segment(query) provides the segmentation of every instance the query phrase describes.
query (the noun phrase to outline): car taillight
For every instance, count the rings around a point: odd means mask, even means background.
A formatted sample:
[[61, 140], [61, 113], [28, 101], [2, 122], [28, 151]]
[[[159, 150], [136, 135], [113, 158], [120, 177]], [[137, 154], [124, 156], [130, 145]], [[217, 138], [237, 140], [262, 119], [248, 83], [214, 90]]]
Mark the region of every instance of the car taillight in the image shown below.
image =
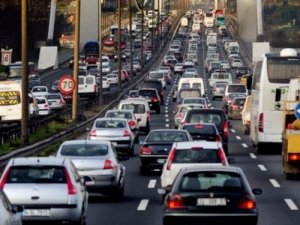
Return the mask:
[[232, 110], [238, 110], [238, 105], [234, 105], [233, 103], [232, 108]]
[[229, 130], [228, 121], [225, 121], [223, 127], [223, 132], [225, 137], [228, 137], [229, 133]]
[[126, 137], [130, 136], [130, 134], [128, 130], [124, 130], [123, 136]]
[[182, 197], [178, 194], [173, 194], [168, 197], [167, 203], [167, 207], [170, 209], [181, 209], [185, 208], [185, 207]]
[[176, 148], [174, 148], [170, 153], [169, 158], [167, 164], [166, 170], [171, 170], [171, 166], [175, 156]]
[[183, 113], [178, 113], [176, 116], [177, 119], [181, 119], [183, 117]]
[[291, 161], [300, 161], [300, 153], [289, 153], [288, 156], [288, 160]]
[[73, 183], [69, 173], [65, 167], [64, 171], [67, 183], [68, 193], [69, 195], [73, 195], [76, 194], [76, 188]]
[[10, 173], [10, 167], [3, 175], [1, 180], [0, 181], [0, 189], [3, 189], [5, 185], [7, 180]]
[[264, 132], [264, 125], [263, 127], [264, 119], [264, 114], [262, 113], [259, 114], [258, 130], [260, 132]]
[[151, 102], [158, 102], [160, 100], [158, 98], [154, 97], [152, 97], [151, 100]]
[[141, 146], [140, 153], [140, 154], [149, 155], [151, 155], [153, 150], [151, 150], [153, 149], [147, 146], [143, 146], [142, 148]]
[[44, 108], [48, 108], [50, 106], [48, 104], [44, 104]]
[[94, 129], [90, 131], [90, 136], [95, 136], [93, 137], [97, 136], [96, 131], [96, 129]]
[[223, 165], [225, 165], [226, 157], [223, 150], [220, 148], [218, 151], [218, 155]]
[[147, 116], [148, 120], [150, 117], [150, 111], [146, 111]]
[[128, 122], [130, 123], [128, 123], [130, 127], [132, 127], [136, 125], [136, 122], [132, 120], [130, 121]]
[[256, 204], [254, 200], [254, 198], [253, 200], [250, 196], [246, 195], [247, 196], [244, 196], [242, 200], [239, 203], [238, 207], [242, 209], [248, 210], [252, 210], [256, 208]]
[[106, 158], [103, 169], [105, 170], [108, 169], [115, 169], [116, 167], [116, 166], [111, 160], [107, 159]]

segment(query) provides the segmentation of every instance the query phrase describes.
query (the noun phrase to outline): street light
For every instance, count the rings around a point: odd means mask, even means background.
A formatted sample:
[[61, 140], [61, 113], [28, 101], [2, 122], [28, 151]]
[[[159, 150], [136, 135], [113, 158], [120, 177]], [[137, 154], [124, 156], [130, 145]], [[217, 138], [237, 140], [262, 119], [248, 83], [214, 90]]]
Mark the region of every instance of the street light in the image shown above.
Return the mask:
[[102, 5], [103, 1], [101, 0], [99, 0], [98, 3], [98, 14], [99, 12], [98, 21], [98, 28], [99, 34], [98, 32], [99, 49], [99, 60], [98, 58], [99, 64], [99, 73], [100, 71], [99, 81], [100, 85], [99, 90], [100, 94], [99, 95], [99, 100], [101, 104], [103, 100], [103, 95], [102, 90], [103, 92], [102, 83]]
[[129, 80], [132, 81], [133, 77], [133, 64], [132, 47], [132, 7], [131, 0], [127, 0], [129, 1], [129, 39], [130, 37], [129, 41], [130, 59], [130, 69]]
[[118, 48], [117, 46], [118, 52], [117, 51], [118, 56], [118, 90], [120, 93], [121, 89], [121, 59], [122, 61], [121, 56], [121, 0], [118, 0], [118, 42], [117, 40]]

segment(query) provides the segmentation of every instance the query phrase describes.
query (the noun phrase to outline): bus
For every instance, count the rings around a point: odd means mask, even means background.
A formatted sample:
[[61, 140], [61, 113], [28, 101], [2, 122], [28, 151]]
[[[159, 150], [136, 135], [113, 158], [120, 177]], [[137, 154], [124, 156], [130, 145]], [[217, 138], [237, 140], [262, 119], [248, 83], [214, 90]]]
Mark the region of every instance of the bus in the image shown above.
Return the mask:
[[[0, 81], [0, 123], [9, 123], [20, 122], [22, 117], [22, 84], [20, 79], [15, 79], [17, 80], [10, 80]], [[37, 103], [35, 97], [30, 94], [28, 95], [29, 105], [29, 117], [38, 116], [38, 110]]]
[[[258, 149], [258, 151], [262, 151], [265, 144], [271, 144], [269, 143], [282, 144], [283, 118], [283, 111], [277, 104], [275, 96], [276, 96], [276, 89], [280, 89], [282, 95], [280, 100], [285, 100], [289, 84], [291, 78], [299, 77], [300, 73], [300, 54], [293, 49], [284, 49], [279, 53], [268, 53], [263, 56], [262, 60], [256, 62], [255, 64], [252, 85], [252, 107], [251, 114], [250, 137], [252, 142]], [[264, 148], [269, 150], [271, 148]]]

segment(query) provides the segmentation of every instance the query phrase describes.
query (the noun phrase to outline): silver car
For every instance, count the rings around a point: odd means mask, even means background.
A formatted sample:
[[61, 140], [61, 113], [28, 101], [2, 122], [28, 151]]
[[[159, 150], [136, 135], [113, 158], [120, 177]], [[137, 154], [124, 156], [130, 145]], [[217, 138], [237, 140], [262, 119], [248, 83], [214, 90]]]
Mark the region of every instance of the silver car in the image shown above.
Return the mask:
[[134, 145], [136, 137], [128, 123], [126, 119], [112, 118], [99, 118], [94, 121], [94, 123], [88, 135], [87, 139], [94, 140], [108, 140], [112, 142], [119, 154], [120, 153], [126, 153], [130, 155], [134, 155]]
[[46, 95], [46, 99], [47, 99], [51, 109], [61, 109], [65, 107], [66, 105], [66, 104], [65, 100], [64, 100], [62, 95], [59, 93], [51, 93]]
[[14, 158], [10, 160], [6, 166], [1, 178], [1, 186], [13, 206], [23, 206], [24, 210], [21, 217], [22, 221], [54, 221], [67, 222], [77, 224], [84, 224], [86, 219], [88, 202], [88, 193], [84, 185], [85, 179], [80, 177], [70, 159], [42, 157], [30, 157], [28, 158]]
[[223, 98], [225, 90], [225, 89], [228, 84], [227, 82], [215, 82], [212, 88], [212, 100], [213, 100], [218, 97], [221, 98]]
[[0, 224], [7, 225], [22, 225], [22, 223], [20, 217], [17, 213], [22, 211], [23, 208], [21, 207], [12, 207], [12, 206], [4, 192], [0, 189], [0, 210], [1, 214], [0, 219]]
[[67, 158], [71, 159], [77, 169], [78, 172], [81, 177], [89, 177], [89, 180], [86, 184], [87, 190], [91, 193], [100, 193], [105, 195], [109, 195], [115, 199], [122, 199], [124, 195], [124, 190], [125, 168], [118, 160], [122, 160], [129, 159], [122, 156], [117, 156], [116, 151], [114, 147], [110, 141], [103, 141], [81, 140], [72, 140], [70, 141], [66, 141], [62, 143], [58, 151], [56, 156], [60, 158]]

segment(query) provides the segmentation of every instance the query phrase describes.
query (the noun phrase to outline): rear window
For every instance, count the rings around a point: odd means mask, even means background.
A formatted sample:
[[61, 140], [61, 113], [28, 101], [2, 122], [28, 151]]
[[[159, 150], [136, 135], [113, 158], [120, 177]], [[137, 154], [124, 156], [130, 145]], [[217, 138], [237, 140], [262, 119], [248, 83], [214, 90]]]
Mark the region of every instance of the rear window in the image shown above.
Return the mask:
[[202, 98], [197, 98], [199, 99], [196, 98], [194, 99], [185, 99], [183, 100], [183, 104], [201, 104], [206, 105], [206, 100]]
[[86, 83], [87, 85], [92, 84], [94, 84], [94, 77], [86, 77]]
[[80, 84], [84, 84], [84, 78], [80, 77], [79, 76], [78, 81], [79, 86]]
[[153, 73], [149, 73], [149, 78], [152, 79], [162, 79], [163, 77], [163, 72], [155, 72]]
[[246, 88], [246, 86], [244, 85], [228, 85], [227, 92], [233, 93], [231, 92], [238, 93], [243, 93], [247, 91]]
[[153, 97], [157, 97], [155, 90], [139, 90], [138, 93], [138, 95], [142, 96]]
[[46, 102], [46, 100], [44, 99], [37, 99], [37, 104], [45, 104]]
[[108, 146], [103, 144], [76, 144], [72, 145], [65, 145], [63, 146], [61, 151], [61, 155], [66, 156], [104, 156], [108, 154]]
[[184, 130], [186, 130], [192, 135], [203, 134], [212, 135], [216, 135], [217, 133], [216, 128], [212, 125], [208, 125], [196, 124], [194, 125], [185, 125], [181, 128]]
[[98, 128], [126, 128], [126, 123], [125, 121], [115, 120], [99, 120], [101, 121], [97, 121], [95, 127]]
[[200, 91], [198, 90], [181, 90], [179, 94], [179, 98], [185, 98], [196, 97], [200, 97], [201, 95]]
[[219, 156], [218, 151], [217, 149], [179, 149], [181, 150], [176, 150], [173, 163], [221, 163], [221, 160]]
[[34, 89], [33, 87], [33, 92], [47, 92], [47, 89], [43, 87], [39, 88], [35, 87]]
[[230, 94], [229, 93], [228, 98], [232, 100], [235, 98], [240, 97], [246, 97], [245, 94], [236, 93], [234, 94]]
[[187, 122], [190, 123], [213, 123], [218, 127], [220, 126], [222, 122], [222, 118], [220, 114], [219, 113], [215, 113], [211, 112], [211, 113], [203, 111], [199, 112], [197, 112], [191, 113], [189, 117]]
[[106, 117], [121, 118], [131, 119], [132, 118], [132, 114], [128, 112], [108, 112], [106, 115]]
[[61, 99], [61, 96], [59, 95], [52, 94], [50, 95], [45, 96], [48, 98], [46, 99]]
[[240, 175], [235, 173], [227, 172], [220, 172], [206, 171], [201, 172], [194, 172], [186, 174], [182, 177], [179, 188], [183, 191], [192, 191], [209, 192], [213, 191], [224, 192], [240, 192], [244, 190], [243, 181]]
[[121, 108], [125, 110], [131, 110], [135, 113], [133, 114], [144, 114], [145, 112], [145, 105], [141, 104], [123, 104]]
[[181, 132], [163, 131], [160, 131], [156, 132], [151, 132], [149, 135], [149, 136], [146, 141], [149, 142], [179, 142], [188, 141], [187, 135], [185, 133]]
[[240, 106], [244, 106], [246, 99], [244, 98], [235, 98], [233, 102], [235, 104]]
[[162, 90], [162, 86], [161, 81], [147, 81], [143, 83], [142, 88], [155, 88], [159, 91]]
[[16, 167], [11, 167], [11, 169], [6, 183], [66, 183], [66, 179], [64, 171], [64, 167], [54, 166], [14, 166]]

